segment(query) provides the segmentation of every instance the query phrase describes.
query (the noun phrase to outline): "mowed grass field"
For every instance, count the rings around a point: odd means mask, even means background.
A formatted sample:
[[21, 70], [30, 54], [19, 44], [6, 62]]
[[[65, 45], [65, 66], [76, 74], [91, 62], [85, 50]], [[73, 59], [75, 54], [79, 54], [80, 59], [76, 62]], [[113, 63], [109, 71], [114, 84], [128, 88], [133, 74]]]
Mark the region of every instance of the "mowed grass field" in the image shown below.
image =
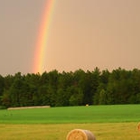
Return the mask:
[[79, 128], [80, 129], [85, 129], [89, 130], [95, 134], [97, 140], [121, 140], [125, 139], [130, 140], [140, 140], [140, 133], [137, 129], [138, 122], [140, 121], [140, 105], [108, 105], [104, 106], [91, 106], [85, 107], [87, 106], [73, 107], [65, 107], [43, 108], [30, 109], [12, 110], [0, 110], [0, 139], [3, 140], [66, 140], [66, 134], [73, 129]]

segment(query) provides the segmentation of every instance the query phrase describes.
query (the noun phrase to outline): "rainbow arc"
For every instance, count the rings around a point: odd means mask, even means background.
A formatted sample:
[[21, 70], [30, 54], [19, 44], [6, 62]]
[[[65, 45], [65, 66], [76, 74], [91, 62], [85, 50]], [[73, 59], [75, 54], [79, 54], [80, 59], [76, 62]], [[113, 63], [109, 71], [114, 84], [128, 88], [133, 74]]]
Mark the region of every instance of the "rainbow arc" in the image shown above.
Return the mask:
[[45, 55], [47, 50], [48, 44], [47, 44], [49, 37], [48, 39], [49, 33], [49, 31], [52, 19], [54, 6], [55, 2], [55, 0], [47, 0], [45, 7], [45, 10], [44, 10], [42, 19], [39, 31], [39, 34], [37, 38], [37, 43], [35, 53], [35, 58], [34, 62], [33, 71], [35, 73], [39, 73], [37, 72], [41, 73], [45, 71], [44, 64], [45, 64], [44, 60], [45, 62]]

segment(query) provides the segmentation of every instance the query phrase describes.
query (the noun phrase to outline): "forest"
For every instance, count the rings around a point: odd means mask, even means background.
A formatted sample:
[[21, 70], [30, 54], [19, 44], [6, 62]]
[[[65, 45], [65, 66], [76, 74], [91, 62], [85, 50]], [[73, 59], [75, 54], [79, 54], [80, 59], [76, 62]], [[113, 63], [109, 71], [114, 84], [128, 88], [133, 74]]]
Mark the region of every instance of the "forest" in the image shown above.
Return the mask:
[[105, 70], [101, 70], [97, 67], [92, 71], [84, 71], [80, 69], [73, 72], [59, 72], [55, 70], [49, 72], [45, 72], [41, 74], [39, 73], [33, 74], [35, 73], [29, 73], [25, 75], [21, 74], [21, 72], [15, 73], [14, 75], [10, 75], [4, 76], [0, 75], [0, 106], [1, 108], [30, 106], [42, 106], [46, 105], [55, 106], [76, 106], [89, 104], [90, 105], [95, 105], [128, 104], [140, 104], [140, 69], [127, 70], [120, 68], [111, 71]]

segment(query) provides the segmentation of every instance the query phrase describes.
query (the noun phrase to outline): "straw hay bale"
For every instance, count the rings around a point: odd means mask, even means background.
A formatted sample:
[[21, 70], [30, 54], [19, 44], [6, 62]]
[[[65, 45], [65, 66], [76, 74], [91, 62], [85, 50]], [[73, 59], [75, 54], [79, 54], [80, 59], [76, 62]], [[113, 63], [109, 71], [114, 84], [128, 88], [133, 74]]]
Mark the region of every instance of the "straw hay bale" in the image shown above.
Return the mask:
[[30, 106], [26, 107], [11, 107], [6, 110], [16, 110], [23, 109], [27, 109], [40, 108], [50, 108], [50, 106]]
[[140, 133], [140, 124], [139, 122], [137, 128]]
[[77, 129], [73, 129], [75, 130], [70, 131], [67, 136], [66, 140], [96, 140], [95, 135], [94, 137], [93, 133], [88, 130]]

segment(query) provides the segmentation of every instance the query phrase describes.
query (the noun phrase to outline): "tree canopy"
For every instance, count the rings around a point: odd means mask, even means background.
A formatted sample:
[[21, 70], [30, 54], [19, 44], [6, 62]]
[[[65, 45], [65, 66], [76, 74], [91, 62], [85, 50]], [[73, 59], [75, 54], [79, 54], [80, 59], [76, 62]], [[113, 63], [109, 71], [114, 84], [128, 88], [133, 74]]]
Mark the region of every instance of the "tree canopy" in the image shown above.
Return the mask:
[[32, 106], [50, 105], [51, 106], [70, 106], [83, 105], [90, 104], [88, 105], [115, 104], [140, 104], [140, 70], [136, 69], [131, 70], [127, 70], [119, 68], [110, 72], [108, 70], [104, 70], [100, 71], [99, 68], [96, 68], [92, 71], [86, 71], [86, 72], [81, 69], [77, 70], [73, 72], [59, 72], [55, 70], [49, 72], [45, 72], [42, 74], [38, 73], [34, 74], [35, 73], [23, 75], [19, 72], [14, 75], [0, 76], [0, 106], [9, 107]]

